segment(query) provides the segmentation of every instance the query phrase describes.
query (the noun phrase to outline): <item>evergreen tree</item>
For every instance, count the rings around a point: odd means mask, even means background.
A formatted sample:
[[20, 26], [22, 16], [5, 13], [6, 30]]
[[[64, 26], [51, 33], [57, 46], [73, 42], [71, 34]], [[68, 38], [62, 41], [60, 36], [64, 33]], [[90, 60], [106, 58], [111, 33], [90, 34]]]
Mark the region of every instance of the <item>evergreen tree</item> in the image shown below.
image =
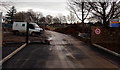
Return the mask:
[[10, 11], [9, 9], [6, 15], [6, 19], [7, 23], [11, 23], [12, 24], [14, 20], [14, 15], [16, 14], [16, 10], [14, 6], [13, 5], [10, 9]]

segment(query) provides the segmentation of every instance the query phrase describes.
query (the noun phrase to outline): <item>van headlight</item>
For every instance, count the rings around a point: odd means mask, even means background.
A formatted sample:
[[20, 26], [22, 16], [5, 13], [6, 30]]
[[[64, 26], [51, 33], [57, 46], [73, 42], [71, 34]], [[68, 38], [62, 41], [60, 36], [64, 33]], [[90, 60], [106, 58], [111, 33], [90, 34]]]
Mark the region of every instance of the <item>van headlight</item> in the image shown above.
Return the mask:
[[41, 29], [40, 27], [40, 31], [43, 31], [42, 27]]

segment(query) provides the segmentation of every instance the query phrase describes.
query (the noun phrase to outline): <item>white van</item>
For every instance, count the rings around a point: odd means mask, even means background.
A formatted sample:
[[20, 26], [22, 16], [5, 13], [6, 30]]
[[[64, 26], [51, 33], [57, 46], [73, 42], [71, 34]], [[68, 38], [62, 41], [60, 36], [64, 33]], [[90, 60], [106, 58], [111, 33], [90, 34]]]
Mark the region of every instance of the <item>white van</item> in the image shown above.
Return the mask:
[[[26, 33], [27, 26], [27, 22], [14, 22], [12, 28], [12, 29], [15, 35], [16, 34], [21, 32], [22, 33]], [[31, 35], [40, 34], [43, 30], [43, 29], [39, 27], [36, 23], [29, 23], [29, 34]]]

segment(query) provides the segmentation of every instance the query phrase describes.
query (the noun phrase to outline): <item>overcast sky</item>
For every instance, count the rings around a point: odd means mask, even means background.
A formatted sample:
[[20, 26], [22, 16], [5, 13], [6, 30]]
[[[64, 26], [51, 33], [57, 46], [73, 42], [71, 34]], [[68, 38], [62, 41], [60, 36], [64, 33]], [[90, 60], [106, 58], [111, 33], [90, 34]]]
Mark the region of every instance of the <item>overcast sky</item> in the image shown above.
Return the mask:
[[66, 5], [67, 0], [3, 0], [5, 3], [5, 1], [9, 1], [13, 2], [15, 7], [17, 10], [18, 11], [27, 11], [29, 9], [33, 9], [33, 11], [40, 12], [41, 12], [45, 15], [51, 14], [49, 15], [57, 16], [59, 14], [68, 15], [69, 13], [69, 11], [67, 9], [67, 3]]

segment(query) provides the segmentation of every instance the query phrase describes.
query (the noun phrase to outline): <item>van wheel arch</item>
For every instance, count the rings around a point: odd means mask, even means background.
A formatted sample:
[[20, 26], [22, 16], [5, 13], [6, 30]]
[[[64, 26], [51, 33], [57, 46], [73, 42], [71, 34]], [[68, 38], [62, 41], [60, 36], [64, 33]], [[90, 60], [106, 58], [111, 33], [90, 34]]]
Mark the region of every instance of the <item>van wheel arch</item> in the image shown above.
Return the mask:
[[34, 36], [37, 34], [35, 32], [30, 32], [32, 33], [29, 35]]

